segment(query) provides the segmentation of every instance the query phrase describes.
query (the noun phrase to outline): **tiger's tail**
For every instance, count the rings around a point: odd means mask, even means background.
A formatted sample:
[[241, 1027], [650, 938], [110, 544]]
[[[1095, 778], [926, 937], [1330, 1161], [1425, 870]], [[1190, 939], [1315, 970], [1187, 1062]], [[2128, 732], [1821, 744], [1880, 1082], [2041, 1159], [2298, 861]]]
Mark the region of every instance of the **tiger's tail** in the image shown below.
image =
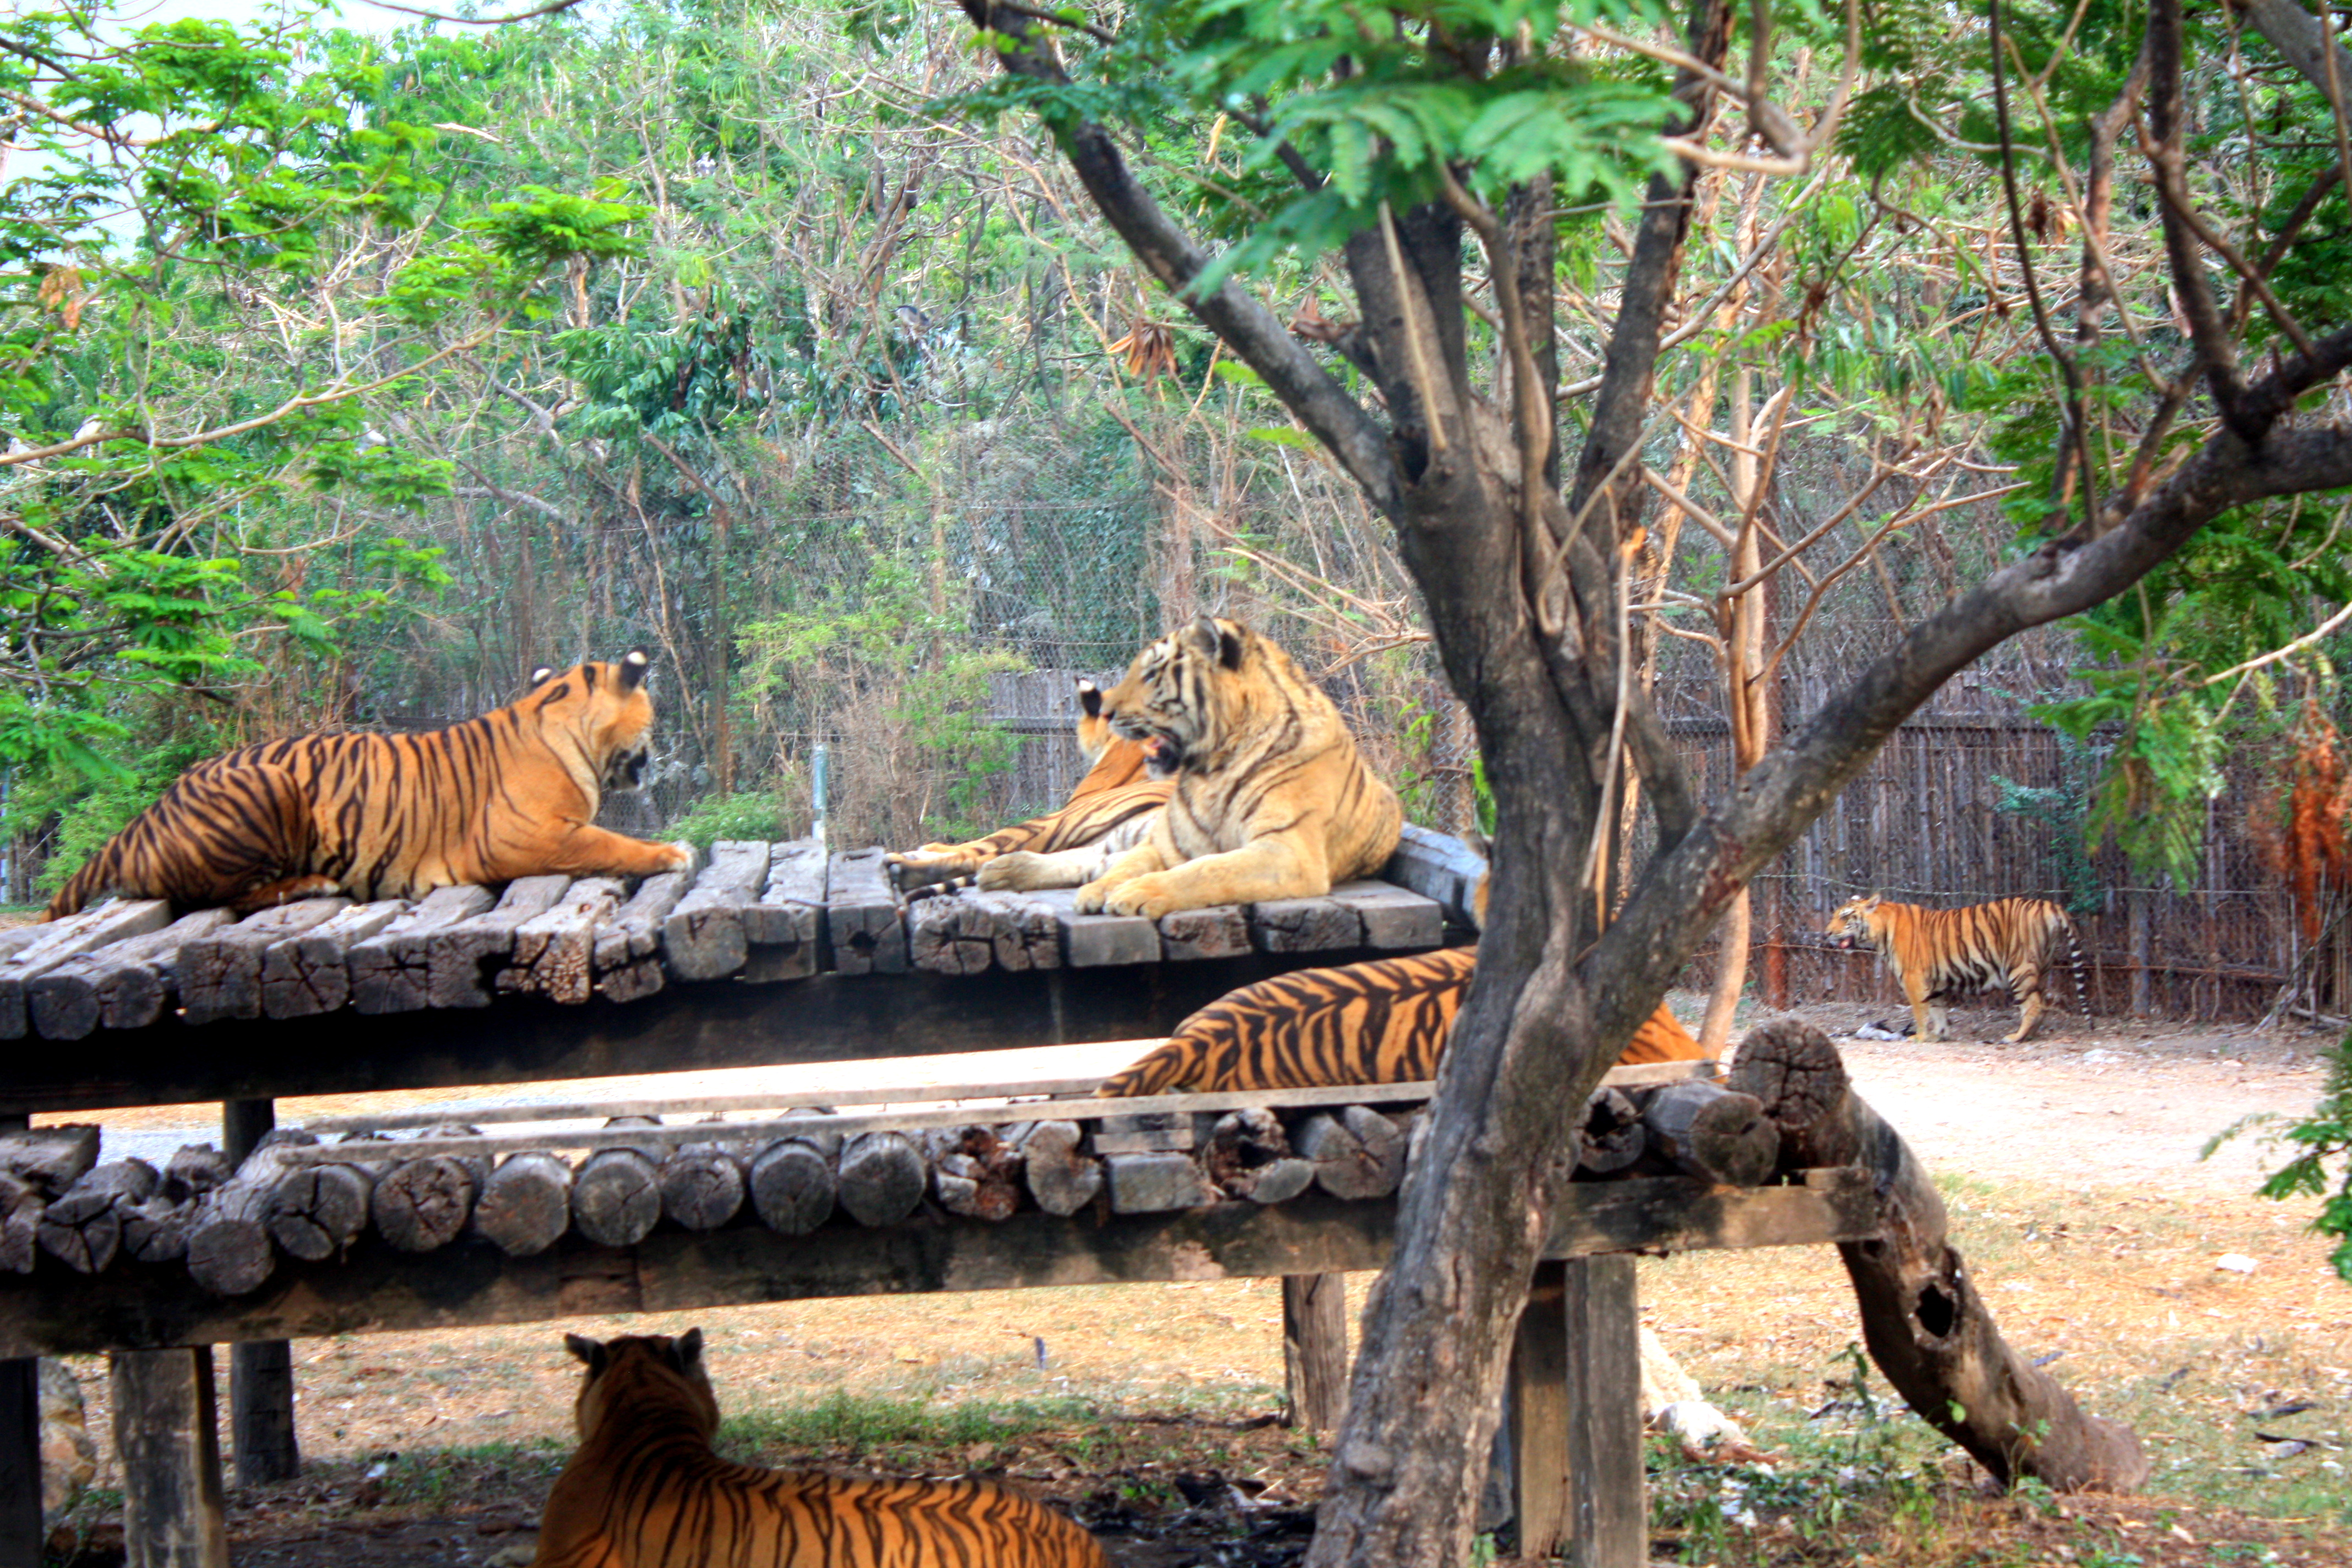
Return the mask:
[[2075, 994], [2076, 1011], [2086, 1019], [2092, 1015], [2092, 999], [2080, 938], [2079, 929], [2070, 913], [2061, 907], [2059, 911], [2062, 930], [2067, 944]]

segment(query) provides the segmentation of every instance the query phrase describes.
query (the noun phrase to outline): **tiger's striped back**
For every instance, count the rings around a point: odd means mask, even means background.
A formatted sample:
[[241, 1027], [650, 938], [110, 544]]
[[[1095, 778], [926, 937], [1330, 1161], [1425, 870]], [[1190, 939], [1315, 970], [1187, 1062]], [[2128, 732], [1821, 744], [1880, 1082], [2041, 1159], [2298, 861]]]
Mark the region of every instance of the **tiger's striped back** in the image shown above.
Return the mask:
[[567, 1344], [589, 1367], [575, 1412], [583, 1443], [553, 1487], [543, 1521], [533, 1568], [712, 1568], [740, 1564], [786, 1568], [1109, 1568], [1101, 1546], [1078, 1525], [1016, 1491], [985, 1481], [857, 1479], [731, 1464], [711, 1451], [719, 1411], [701, 1362], [701, 1336], [698, 1329], [680, 1338], [625, 1337], [605, 1343], [567, 1335]]
[[[1104, 1097], [1426, 1081], [1433, 1078], [1475, 965], [1476, 949], [1467, 947], [1282, 974], [1238, 989], [1184, 1019], [1167, 1041], [1098, 1087]], [[1663, 1005], [1642, 1026], [1618, 1061], [1622, 1064], [1702, 1059], [1706, 1053]]]
[[2071, 960], [2077, 1004], [2087, 1014], [2089, 992], [2077, 930], [2069, 914], [2051, 900], [2022, 897], [2006, 898], [1951, 910], [1933, 910], [1867, 896], [1852, 899], [1829, 917], [1824, 929], [1835, 945], [1845, 949], [1875, 948], [1906, 991], [1920, 1039], [1944, 1038], [1949, 998], [2004, 984], [2021, 1005], [2021, 1024], [2007, 1042], [2015, 1044], [2029, 1037], [2045, 1008], [2045, 977], [2058, 955], [2062, 937]]
[[77, 870], [50, 902], [49, 919], [73, 913], [106, 892], [168, 900], [181, 907], [230, 903], [247, 908], [340, 890], [361, 900], [417, 897], [435, 888], [541, 874], [646, 875], [691, 864], [688, 850], [617, 835], [592, 825], [604, 792], [636, 787], [647, 760], [653, 706], [642, 685], [648, 657], [640, 649], [615, 663], [584, 663], [559, 675], [545, 671], [520, 700], [446, 730], [421, 733], [330, 732], [264, 742], [195, 764]]

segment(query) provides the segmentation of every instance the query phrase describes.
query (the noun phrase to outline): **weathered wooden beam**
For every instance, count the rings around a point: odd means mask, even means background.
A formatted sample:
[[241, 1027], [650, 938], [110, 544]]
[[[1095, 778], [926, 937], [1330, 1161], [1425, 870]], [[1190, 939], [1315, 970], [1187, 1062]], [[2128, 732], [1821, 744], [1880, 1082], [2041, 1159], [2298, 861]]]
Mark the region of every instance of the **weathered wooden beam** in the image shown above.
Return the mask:
[[427, 1004], [436, 1009], [486, 1008], [492, 1005], [495, 973], [508, 963], [520, 927], [558, 904], [572, 879], [562, 875], [520, 878], [509, 884], [496, 906], [487, 912], [433, 931], [423, 939], [428, 964]]
[[832, 857], [828, 871], [826, 924], [831, 967], [845, 976], [905, 973], [910, 968], [903, 907], [889, 881], [881, 848], [838, 853]]
[[663, 923], [691, 885], [693, 873], [684, 870], [660, 874], [645, 879], [631, 898], [598, 930], [592, 953], [598, 992], [613, 1002], [628, 1002], [659, 992], [667, 983], [658, 954]]
[[512, 1257], [529, 1257], [545, 1251], [565, 1234], [571, 1226], [571, 1190], [574, 1173], [567, 1163], [550, 1153], [533, 1151], [516, 1153], [504, 1161], [492, 1172], [476, 1205], [473, 1222], [477, 1230]]
[[1650, 1561], [1643, 1468], [1635, 1267], [1631, 1256], [1568, 1258], [1560, 1263], [1565, 1357], [1564, 1400], [1568, 1512], [1567, 1559], [1572, 1568], [1642, 1568]]
[[171, 923], [170, 905], [162, 900], [114, 901], [38, 929], [44, 933], [0, 965], [0, 1038], [23, 1038], [28, 1032], [27, 986], [39, 976], [72, 960], [121, 941], [158, 931]]
[[1064, 959], [1071, 969], [1158, 963], [1162, 953], [1159, 928], [1154, 921], [1141, 917], [1104, 914], [1078, 915], [1075, 910], [1076, 889], [1044, 889], [1023, 894], [1029, 902], [1051, 910], [1059, 928]]
[[1247, 906], [1248, 924], [1255, 945], [1260, 951], [1271, 952], [1325, 952], [1364, 945], [1363, 920], [1354, 906], [1328, 896], [1265, 901]]
[[47, 1536], [43, 1522], [37, 1361], [28, 1358], [0, 1362], [0, 1568], [44, 1568]]
[[96, 1163], [101, 1130], [91, 1124], [72, 1124], [35, 1129], [23, 1128], [0, 1134], [0, 1169], [28, 1183], [46, 1198], [59, 1196]]
[[910, 960], [917, 969], [950, 974], [977, 974], [993, 966], [1013, 972], [1062, 966], [1061, 931], [1055, 907], [1026, 894], [968, 891], [924, 900], [910, 907], [908, 919]]
[[[1287, 1204], [1225, 1203], [1161, 1214], [1105, 1216], [1080, 1226], [1046, 1213], [1022, 1212], [1003, 1224], [911, 1223], [874, 1228], [832, 1224], [795, 1237], [740, 1224], [709, 1233], [658, 1229], [632, 1249], [601, 1248], [572, 1234], [537, 1257], [510, 1258], [484, 1239], [463, 1238], [423, 1262], [367, 1236], [341, 1265], [288, 1262], [245, 1299], [225, 1300], [178, 1280], [173, 1273], [116, 1268], [88, 1279], [44, 1271], [23, 1280], [0, 1279], [0, 1358], [102, 1349], [475, 1326], [620, 1312], [696, 1310], [768, 1301], [876, 1294], [1371, 1270], [1385, 1266], [1393, 1226], [1393, 1205], [1347, 1202], [1310, 1192]], [[1574, 1185], [1554, 1216], [1544, 1251], [1550, 1256], [1819, 1244], [1872, 1237], [1879, 1220], [1867, 1176], [1846, 1171], [1814, 1173], [1806, 1185], [1729, 1193], [1679, 1177]], [[1033, 1187], [1037, 1168], [1035, 1134], [1027, 1142]]]
[[255, 1019], [263, 1016], [261, 970], [265, 953], [272, 945], [322, 924], [352, 906], [349, 898], [309, 899], [260, 910], [235, 925], [186, 943], [177, 963], [177, 982], [184, 1024], [194, 1025], [226, 1019]]
[[1366, 948], [1381, 952], [1421, 951], [1439, 946], [1444, 938], [1445, 909], [1434, 900], [1393, 884], [1371, 879], [1362, 879], [1340, 884], [1333, 889], [1330, 898], [1353, 912], [1363, 927], [1362, 943]]
[[262, 954], [259, 980], [263, 1011], [273, 1019], [310, 1016], [338, 1012], [351, 1000], [350, 949], [384, 931], [409, 912], [412, 905], [397, 900], [377, 901], [345, 909], [327, 921], [269, 945]]
[[1286, 1275], [1283, 1280], [1283, 1330], [1288, 1425], [1319, 1432], [1336, 1431], [1346, 1410], [1349, 1372], [1343, 1274]]
[[348, 965], [352, 1003], [362, 1014], [385, 1014], [418, 1010], [429, 1005], [431, 975], [430, 938], [436, 932], [462, 923], [492, 909], [497, 898], [483, 887], [465, 885], [433, 889], [405, 915], [375, 935], [355, 943], [349, 952]]
[[622, 907], [624, 882], [614, 878], [583, 878], [572, 883], [560, 901], [516, 927], [509, 964], [497, 975], [496, 987], [500, 994], [536, 994], [562, 1005], [584, 1005], [594, 993], [593, 952], [599, 931]]
[[[1255, 954], [1244, 959], [1174, 965], [990, 973], [974, 976], [820, 974], [794, 984], [676, 987], [623, 1006], [560, 1007], [538, 998], [507, 998], [489, 1009], [437, 1016], [425, 1028], [413, 1017], [371, 1014], [354, 955], [355, 1013], [337, 1016], [331, 1052], [321, 1052], [315, 1024], [265, 1024], [239, 1031], [235, 1052], [193, 1048], [195, 1040], [176, 1019], [108, 1034], [103, 1053], [0, 1053], [0, 1111], [94, 1110], [115, 1106], [524, 1082], [722, 1068], [990, 1050], [1075, 1041], [1164, 1037], [1187, 1015], [1240, 985], [1301, 966], [1302, 956]], [[381, 1012], [390, 1011], [394, 976], [404, 984], [412, 972], [388, 963], [371, 972]]]
[[1642, 1113], [1650, 1145], [1685, 1173], [1738, 1187], [1759, 1184], [1772, 1173], [1779, 1152], [1780, 1131], [1757, 1099], [1709, 1082], [1691, 1081], [1657, 1089], [1648, 1096]]
[[229, 1568], [211, 1349], [201, 1344], [193, 1348], [121, 1352], [110, 1357], [116, 1444], [124, 1495], [124, 1545], [127, 1568]]
[[755, 1211], [761, 1223], [781, 1235], [800, 1236], [814, 1231], [832, 1215], [838, 1198], [833, 1152], [806, 1139], [788, 1139], [771, 1143], [755, 1157], [749, 1171], [749, 1187]]
[[[299, 1451], [293, 1407], [294, 1393], [290, 1344], [281, 1339], [232, 1344], [229, 1358], [230, 1424], [239, 1478], [247, 1485], [264, 1485], [293, 1479], [299, 1472]], [[222, 1106], [223, 1166], [236, 1166], [225, 1174], [208, 1160], [184, 1148], [173, 1161], [181, 1182], [190, 1190], [209, 1181], [214, 1193], [231, 1184], [265, 1143], [294, 1148], [311, 1140], [299, 1130], [277, 1133], [275, 1102], [265, 1099], [226, 1101]], [[268, 1186], [266, 1158], [256, 1166], [255, 1187]], [[185, 1235], [194, 1236], [195, 1215], [189, 1215]], [[269, 1227], [265, 1197], [264, 1229]]]
[[750, 950], [740, 978], [762, 983], [806, 978], [818, 971], [826, 897], [827, 858], [824, 848], [813, 840], [799, 840], [771, 845], [767, 883], [757, 902], [743, 912], [743, 929]]
[[1440, 903], [1451, 923], [1475, 928], [1471, 900], [1479, 879], [1486, 872], [1486, 861], [1454, 837], [1413, 824], [1405, 824], [1397, 848], [1381, 872], [1381, 879], [1410, 889]]
[[674, 979], [702, 982], [729, 976], [742, 969], [750, 954], [744, 916], [760, 902], [767, 879], [770, 846], [766, 841], [719, 841], [712, 846], [710, 861], [663, 923], [661, 942], [663, 956]]
[[123, 941], [68, 960], [32, 980], [26, 994], [32, 1029], [45, 1038], [67, 1041], [84, 1037], [101, 1026], [110, 1029], [136, 1028], [157, 1021], [173, 994], [178, 956], [185, 944], [232, 924], [236, 917], [225, 909], [194, 911], [158, 931]]
[[1176, 911], [1160, 918], [1159, 925], [1164, 959], [1171, 961], [1190, 961], [1234, 957], [1251, 951], [1249, 924], [1243, 905], [1222, 905]]
[[38, 1237], [42, 1248], [79, 1274], [94, 1274], [109, 1267], [121, 1245], [123, 1207], [151, 1198], [160, 1184], [160, 1173], [147, 1162], [133, 1158], [96, 1166], [48, 1206], [41, 1218]]

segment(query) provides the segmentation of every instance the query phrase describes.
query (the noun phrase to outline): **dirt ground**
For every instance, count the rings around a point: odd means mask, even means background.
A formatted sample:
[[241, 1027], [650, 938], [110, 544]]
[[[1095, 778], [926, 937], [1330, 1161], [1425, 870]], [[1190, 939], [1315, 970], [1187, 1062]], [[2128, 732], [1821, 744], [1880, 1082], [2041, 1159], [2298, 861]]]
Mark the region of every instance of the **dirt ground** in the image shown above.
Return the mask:
[[[685, 1315], [299, 1342], [294, 1347], [304, 1480], [233, 1495], [239, 1563], [308, 1568], [513, 1562], [564, 1451], [575, 1377], [562, 1335], [705, 1329], [713, 1381], [729, 1413], [821, 1409], [843, 1397], [919, 1412], [992, 1400], [1042, 1413], [1026, 1427], [967, 1446], [971, 1469], [1007, 1474], [1072, 1501], [1125, 1565], [1280, 1562], [1296, 1549], [1323, 1457], [1313, 1436], [1273, 1426], [1282, 1378], [1277, 1281], [1218, 1282], [796, 1303]], [[2027, 1047], [1995, 1044], [2015, 1016], [1991, 1008], [1955, 1012], [1956, 1043], [1840, 1040], [1858, 1088], [1949, 1186], [1957, 1233], [2011, 1342], [2141, 1431], [2158, 1459], [2153, 1491], [2181, 1490], [2180, 1537], [2207, 1540], [2248, 1487], [2341, 1487], [2352, 1380], [2352, 1289], [2334, 1276], [2301, 1208], [2250, 1195], [2275, 1152], [2243, 1136], [2200, 1161], [2205, 1142], [2246, 1115], [2299, 1116], [2321, 1089], [2320, 1038], [2052, 1016]], [[1851, 1294], [1830, 1248], [1643, 1260], [1644, 1313], [1705, 1387], [1751, 1423], [1798, 1422], [1836, 1391], [1841, 1356], [1856, 1333]], [[1125, 1062], [1136, 1047], [1112, 1045], [840, 1068], [766, 1069], [762, 1082], [890, 1084], [1089, 1073]], [[888, 1465], [892, 1442], [845, 1404], [835, 1429], [789, 1423], [759, 1446], [761, 1461]], [[107, 1116], [110, 1152], [206, 1136], [205, 1107]], [[1197, 1505], [1226, 1509], [1227, 1547], [1188, 1546], [1171, 1524]], [[629, 1091], [716, 1092], [748, 1075], [714, 1073], [626, 1081]], [[1824, 1005], [1807, 1012], [1835, 1035], [1900, 1010]], [[78, 1358], [94, 1433], [108, 1430], [101, 1363]], [[431, 1096], [283, 1104], [285, 1121]], [[2308, 1443], [2290, 1460], [2265, 1460], [2284, 1422]], [[2276, 1527], [2252, 1521], [2230, 1539], [2276, 1543]], [[2266, 1543], [2281, 1563], [2341, 1561]], [[620, 1086], [563, 1085], [566, 1100]], [[2235, 1467], [2270, 1480], [2214, 1479]], [[2251, 1272], [2216, 1266], [2234, 1253]]]

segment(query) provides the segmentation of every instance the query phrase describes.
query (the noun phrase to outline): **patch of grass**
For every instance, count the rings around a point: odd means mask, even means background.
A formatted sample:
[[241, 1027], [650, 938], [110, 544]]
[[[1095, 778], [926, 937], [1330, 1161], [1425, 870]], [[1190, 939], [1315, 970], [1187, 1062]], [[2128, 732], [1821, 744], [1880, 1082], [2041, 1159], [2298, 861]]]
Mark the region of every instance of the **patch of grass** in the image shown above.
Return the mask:
[[840, 1390], [814, 1404], [797, 1406], [771, 1406], [724, 1419], [719, 1442], [729, 1450], [867, 1455], [887, 1450], [944, 1451], [979, 1443], [1002, 1443], [1055, 1430], [1089, 1426], [1104, 1418], [1100, 1406], [1091, 1400], [1071, 1397], [1006, 1401], [970, 1401], [948, 1404], [860, 1394]]
[[509, 1497], [518, 1486], [549, 1486], [569, 1458], [573, 1445], [546, 1438], [439, 1448], [417, 1448], [373, 1458], [304, 1462], [304, 1479], [336, 1495], [349, 1496], [370, 1480], [380, 1482], [382, 1505], [440, 1511], [475, 1506]]

